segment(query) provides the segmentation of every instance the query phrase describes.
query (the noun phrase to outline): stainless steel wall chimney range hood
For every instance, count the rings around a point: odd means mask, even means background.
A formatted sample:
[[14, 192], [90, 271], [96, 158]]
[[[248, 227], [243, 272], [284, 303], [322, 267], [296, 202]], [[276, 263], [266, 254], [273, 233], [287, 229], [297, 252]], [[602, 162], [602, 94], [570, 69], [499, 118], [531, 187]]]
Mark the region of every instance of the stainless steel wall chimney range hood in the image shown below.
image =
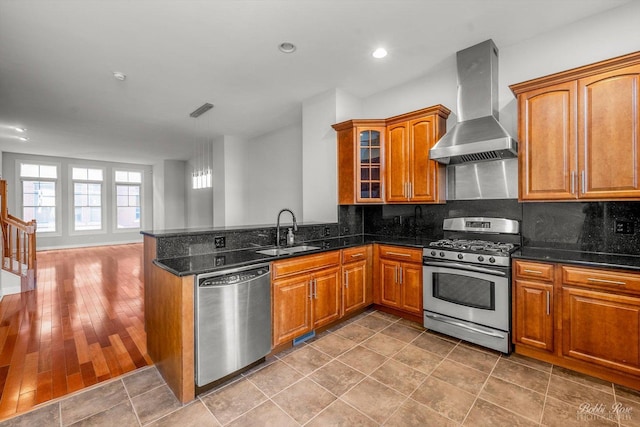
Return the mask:
[[430, 151], [430, 158], [445, 164], [454, 164], [513, 158], [517, 156], [517, 143], [508, 133], [497, 120], [498, 114], [498, 50], [493, 41], [489, 40], [457, 52], [458, 94], [458, 110], [459, 122], [448, 132], [444, 135]]

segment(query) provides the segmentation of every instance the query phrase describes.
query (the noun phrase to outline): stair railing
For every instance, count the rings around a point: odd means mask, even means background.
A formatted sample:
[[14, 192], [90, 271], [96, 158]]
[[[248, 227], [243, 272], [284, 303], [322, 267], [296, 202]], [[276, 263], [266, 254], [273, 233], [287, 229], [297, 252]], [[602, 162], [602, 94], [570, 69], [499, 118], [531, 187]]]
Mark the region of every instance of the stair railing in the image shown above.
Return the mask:
[[36, 236], [37, 224], [35, 220], [27, 222], [8, 213], [7, 206], [7, 185], [5, 180], [0, 180], [0, 226], [2, 233], [2, 244], [3, 252], [2, 269], [8, 271], [21, 277], [22, 291], [33, 290], [36, 284]]

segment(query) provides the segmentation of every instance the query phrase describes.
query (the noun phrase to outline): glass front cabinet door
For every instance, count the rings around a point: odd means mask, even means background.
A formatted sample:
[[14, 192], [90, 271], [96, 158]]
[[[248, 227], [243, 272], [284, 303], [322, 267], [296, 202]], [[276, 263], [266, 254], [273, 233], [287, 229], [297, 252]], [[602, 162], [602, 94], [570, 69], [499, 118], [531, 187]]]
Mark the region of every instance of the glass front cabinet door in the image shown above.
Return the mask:
[[337, 131], [338, 185], [338, 203], [344, 205], [374, 203], [384, 203], [384, 189], [383, 184], [384, 176], [383, 163], [384, 156], [383, 151], [386, 128], [384, 120], [363, 119], [361, 120], [351, 120], [333, 125], [333, 128]]
[[357, 128], [359, 145], [357, 174], [359, 183], [357, 186], [357, 202], [383, 202], [381, 163], [382, 140], [384, 133], [384, 129], [368, 128]]

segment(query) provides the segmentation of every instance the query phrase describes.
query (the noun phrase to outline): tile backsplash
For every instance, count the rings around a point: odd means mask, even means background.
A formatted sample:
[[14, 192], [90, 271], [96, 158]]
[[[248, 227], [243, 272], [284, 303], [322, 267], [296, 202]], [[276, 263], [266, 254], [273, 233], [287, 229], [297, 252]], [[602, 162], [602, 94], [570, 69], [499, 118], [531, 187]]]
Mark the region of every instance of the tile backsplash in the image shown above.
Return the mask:
[[442, 223], [443, 218], [461, 216], [475, 216], [504, 217], [521, 221], [522, 242], [524, 246], [602, 253], [633, 255], [640, 256], [640, 202], [547, 202], [521, 203], [513, 199], [449, 201], [445, 204], [437, 205], [385, 205], [339, 206], [339, 226], [341, 231], [347, 227], [352, 235], [354, 230], [360, 228], [367, 234], [406, 237], [443, 238]]
[[559, 202], [555, 203], [522, 203], [523, 209], [522, 236], [524, 245], [528, 246], [580, 251], [634, 255], [640, 255], [640, 202], [606, 202], [566, 203]]
[[518, 220], [522, 220], [522, 211], [516, 200], [501, 199], [497, 200], [450, 201], [445, 204], [429, 205], [388, 205], [364, 206], [364, 232], [368, 234], [374, 234], [386, 236], [413, 237], [421, 237], [429, 239], [439, 239], [443, 237], [442, 223], [445, 218], [467, 216], [504, 217]]

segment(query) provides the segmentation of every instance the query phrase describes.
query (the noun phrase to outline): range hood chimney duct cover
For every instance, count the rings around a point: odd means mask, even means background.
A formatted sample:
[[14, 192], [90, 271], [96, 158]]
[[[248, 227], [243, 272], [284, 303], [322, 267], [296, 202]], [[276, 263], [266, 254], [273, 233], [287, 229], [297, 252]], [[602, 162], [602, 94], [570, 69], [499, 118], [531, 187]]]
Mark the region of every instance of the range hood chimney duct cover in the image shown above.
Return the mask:
[[517, 157], [517, 143], [500, 124], [498, 119], [498, 50], [493, 41], [490, 39], [457, 53], [458, 95], [458, 108], [459, 122], [448, 132], [444, 135], [430, 151], [430, 158], [445, 164], [453, 164], [512, 158]]

